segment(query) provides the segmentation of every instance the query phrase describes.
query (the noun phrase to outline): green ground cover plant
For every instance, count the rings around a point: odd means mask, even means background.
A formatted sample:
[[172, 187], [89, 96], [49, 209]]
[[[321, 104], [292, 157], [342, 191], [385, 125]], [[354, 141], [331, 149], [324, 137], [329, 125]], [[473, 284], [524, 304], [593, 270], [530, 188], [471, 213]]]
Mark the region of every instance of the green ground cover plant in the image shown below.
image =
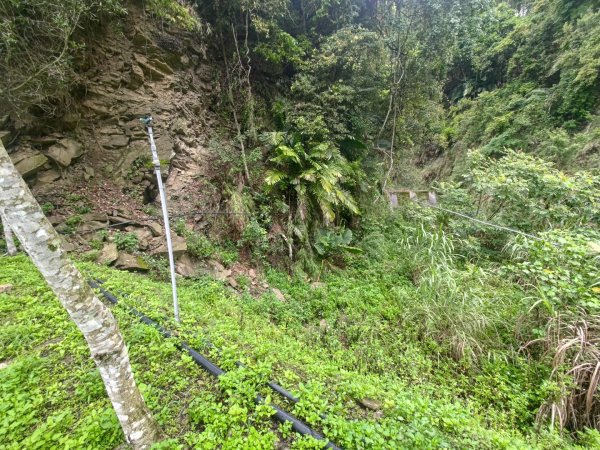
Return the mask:
[[[268, 293], [261, 298], [229, 293], [221, 283], [208, 278], [180, 282], [181, 325], [172, 322], [169, 284], [87, 263], [78, 264], [85, 273], [105, 280], [106, 287], [121, 297], [123, 305], [113, 307], [130, 350], [133, 367], [145, 399], [165, 433], [159, 448], [270, 448], [277, 442], [285, 442], [293, 448], [321, 448], [321, 443], [299, 436], [271, 420], [269, 407], [252, 403], [256, 394], [285, 407], [344, 448], [576, 448], [578, 443], [545, 428], [535, 432], [534, 421], [537, 408], [554, 386], [547, 381], [549, 366], [532, 363], [515, 351], [510, 325], [523, 308], [521, 289], [489, 274], [481, 274], [473, 267], [448, 263], [453, 254], [442, 241], [427, 234], [411, 243], [411, 224], [399, 217], [376, 220], [362, 238], [364, 253], [349, 254], [346, 270], [327, 272], [317, 287], [274, 270], [268, 271], [268, 280], [287, 294], [285, 304]], [[0, 416], [3, 448], [82, 448], [113, 448], [124, 440], [84, 341], [25, 256], [1, 259], [0, 284], [13, 284], [13, 289], [1, 295]], [[174, 339], [165, 339], [154, 329], [138, 322], [124, 306], [133, 306], [166, 326], [229, 372], [218, 380], [212, 379], [177, 349]], [[263, 382], [274, 378], [301, 399], [295, 406], [273, 396]], [[433, 284], [429, 267], [436, 267], [442, 280], [446, 269], [464, 289], [453, 290], [449, 279]], [[481, 299], [503, 303], [502, 311], [492, 314]], [[364, 399], [373, 399], [377, 405], [374, 411], [360, 405]], [[598, 435], [588, 431], [584, 437], [593, 443]], [[399, 236], [392, 246], [383, 236]], [[434, 288], [448, 290], [442, 299]], [[241, 360], [249, 369], [237, 368], [236, 361]]]

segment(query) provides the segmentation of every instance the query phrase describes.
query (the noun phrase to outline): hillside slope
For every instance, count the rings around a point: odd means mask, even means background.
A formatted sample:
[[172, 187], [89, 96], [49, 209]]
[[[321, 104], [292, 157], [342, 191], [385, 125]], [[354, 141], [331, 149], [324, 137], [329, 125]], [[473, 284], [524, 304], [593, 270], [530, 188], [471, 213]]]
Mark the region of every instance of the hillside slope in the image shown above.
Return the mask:
[[[200, 211], [219, 210], [225, 200], [220, 186], [218, 155], [210, 146], [211, 140], [220, 133], [218, 118], [213, 108], [220, 71], [207, 59], [204, 43], [192, 33], [174, 29], [164, 30], [132, 5], [126, 18], [93, 36], [77, 65], [77, 82], [72, 88], [73, 99], [65, 115], [52, 118], [26, 116], [23, 120], [5, 123], [5, 141], [12, 159], [30, 184], [39, 202], [52, 208], [53, 223], [58, 226], [83, 211], [80, 223], [75, 224], [78, 232], [93, 230], [106, 220], [105, 214], [117, 214], [137, 225], [158, 221], [144, 205], [155, 200], [158, 193], [150, 161], [151, 157], [146, 130], [138, 118], [150, 113], [154, 119], [154, 134], [166, 181], [170, 209], [210, 226]], [[72, 242], [86, 248], [85, 242], [74, 236]], [[85, 216], [90, 211], [97, 215]]]
[[[327, 277], [321, 287], [286, 283], [281, 275], [273, 272], [269, 279], [287, 292], [285, 304], [269, 295], [258, 299], [230, 294], [217, 282], [205, 279], [180, 285], [182, 325], [176, 326], [170, 318], [169, 285], [90, 264], [80, 266], [87, 275], [105, 278], [105, 287], [118, 295], [122, 305], [113, 308], [128, 345], [137, 382], [167, 440], [156, 448], [293, 449], [322, 448], [322, 444], [298, 435], [270, 420], [270, 408], [253, 404], [256, 393], [292, 412], [344, 449], [525, 448], [580, 448], [554, 434], [529, 435], [523, 391], [535, 397], [532, 376], [523, 365], [516, 368], [498, 360], [477, 374], [440, 360], [438, 354], [412, 344], [410, 323], [397, 328], [416, 291], [397, 272], [358, 269]], [[122, 444], [123, 436], [82, 337], [25, 256], [0, 259], [0, 286], [12, 286], [0, 295], [1, 302], [0, 438], [7, 449], [48, 447], [110, 449]], [[127, 309], [131, 305], [162, 324], [177, 330], [177, 334], [230, 373], [215, 381], [175, 347], [178, 338], [166, 340], [155, 329], [139, 322]], [[295, 405], [287, 403], [266, 388], [268, 379], [280, 383], [301, 400]], [[236, 367], [235, 360], [240, 360], [250, 368]]]

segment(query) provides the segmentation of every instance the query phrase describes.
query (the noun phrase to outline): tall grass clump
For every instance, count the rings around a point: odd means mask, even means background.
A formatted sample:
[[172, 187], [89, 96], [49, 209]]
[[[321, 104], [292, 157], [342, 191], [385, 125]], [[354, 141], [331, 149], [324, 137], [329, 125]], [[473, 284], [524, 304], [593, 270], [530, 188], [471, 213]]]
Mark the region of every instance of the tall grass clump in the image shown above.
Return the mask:
[[422, 225], [397, 241], [400, 249], [405, 256], [412, 259], [412, 277], [417, 289], [417, 296], [407, 298], [405, 306], [405, 320], [418, 324], [425, 337], [433, 339], [450, 352], [454, 359], [459, 360], [466, 358], [473, 361], [492, 354], [497, 351], [505, 351], [513, 347], [511, 343], [514, 325], [517, 321], [521, 305], [519, 292], [507, 283], [501, 281], [494, 270], [476, 266], [465, 261], [462, 255], [457, 253], [457, 239], [441, 230], [429, 231]]

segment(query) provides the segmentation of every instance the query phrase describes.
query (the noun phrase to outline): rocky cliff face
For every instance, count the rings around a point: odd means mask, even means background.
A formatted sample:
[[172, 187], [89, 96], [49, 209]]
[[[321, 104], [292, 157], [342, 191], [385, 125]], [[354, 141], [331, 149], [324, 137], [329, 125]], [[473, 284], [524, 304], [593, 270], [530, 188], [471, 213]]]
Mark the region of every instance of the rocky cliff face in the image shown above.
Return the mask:
[[[101, 225], [138, 227], [147, 231], [135, 231], [144, 235], [145, 245], [158, 247], [160, 239], [152, 243], [152, 227], [162, 221], [147, 204], [155, 200], [157, 193], [146, 131], [139, 118], [148, 113], [153, 115], [155, 137], [169, 198], [169, 209], [177, 215], [185, 215], [200, 228], [209, 227], [200, 211], [218, 210], [223, 201], [220, 190], [215, 182], [217, 155], [209, 149], [209, 140], [214, 137], [217, 126], [216, 114], [209, 107], [219, 95], [213, 91], [219, 76], [218, 66], [208, 62], [198, 38], [190, 33], [164, 31], [145, 19], [141, 11], [131, 11], [121, 30], [106, 32], [87, 47], [79, 74], [78, 99], [64, 116], [55, 121], [51, 126], [26, 123], [17, 130], [5, 118], [0, 124], [0, 138], [7, 144], [12, 159], [23, 176], [27, 179], [40, 203], [46, 205], [56, 226], [76, 228], [71, 240], [83, 245]], [[101, 215], [101, 220], [89, 216], [90, 212]], [[81, 217], [66, 224], [77, 213]]]

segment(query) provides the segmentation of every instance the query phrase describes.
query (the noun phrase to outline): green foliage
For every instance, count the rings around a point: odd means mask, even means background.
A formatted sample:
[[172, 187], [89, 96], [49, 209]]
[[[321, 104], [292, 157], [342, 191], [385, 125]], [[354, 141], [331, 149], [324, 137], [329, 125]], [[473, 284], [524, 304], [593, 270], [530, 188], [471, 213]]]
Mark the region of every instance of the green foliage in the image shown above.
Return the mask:
[[185, 237], [188, 251], [192, 256], [203, 259], [211, 257], [216, 252], [215, 246], [210, 241], [210, 240], [203, 235], [195, 232], [187, 228], [183, 219], [178, 219], [175, 223], [174, 230], [179, 235]]
[[101, 250], [103, 247], [104, 246], [103, 239], [93, 239], [89, 241], [89, 243], [90, 247], [94, 250]]
[[80, 214], [76, 214], [69, 217], [64, 221], [65, 225], [64, 232], [67, 234], [72, 234], [78, 226], [82, 224], [83, 222], [83, 218]]
[[188, 249], [189, 253], [197, 257], [202, 259], [209, 258], [217, 251], [214, 246], [210, 241], [210, 240], [203, 235], [199, 233], [192, 232], [188, 232], [185, 236]]
[[469, 153], [469, 172], [464, 175], [464, 188], [446, 183], [441, 183], [441, 192], [451, 200], [447, 205], [455, 205], [461, 210], [494, 222], [529, 232], [547, 230], [558, 227], [563, 228], [574, 228], [597, 222], [600, 217], [600, 177], [590, 172], [581, 171], [570, 175], [556, 169], [554, 165], [539, 158], [506, 149], [503, 157], [496, 159], [484, 156], [482, 150]]
[[269, 242], [266, 230], [253, 218], [246, 226], [238, 243], [239, 246], [246, 246], [250, 249], [253, 261], [260, 264], [264, 264], [266, 255], [269, 249]]
[[[266, 33], [267, 41], [258, 43], [254, 49], [257, 54], [269, 62], [280, 66], [288, 63], [292, 63], [296, 65], [300, 65], [307, 52], [308, 41], [299, 41], [287, 32], [277, 28], [274, 33]], [[260, 21], [256, 26], [260, 28]]]
[[146, 4], [146, 6], [150, 12], [158, 18], [181, 28], [188, 30], [195, 30], [200, 29], [200, 22], [193, 10], [184, 3], [174, 0], [149, 0]]
[[53, 212], [55, 208], [53, 204], [49, 202], [47, 202], [42, 205], [41, 206], [43, 213], [48, 216], [49, 214]]
[[[546, 372], [528, 366], [528, 361], [518, 358], [491, 360], [475, 371], [445, 355], [444, 342], [429, 339], [430, 324], [406, 316], [419, 300], [424, 304], [433, 301], [405, 276], [408, 265], [418, 269], [422, 257], [416, 256], [432, 246], [426, 238], [411, 244], [397, 244], [398, 232], [406, 239], [413, 234], [415, 224], [400, 218], [372, 226], [362, 242], [365, 252], [351, 256], [348, 270], [324, 276], [324, 287], [316, 288], [277, 272], [269, 273], [269, 282], [286, 292], [286, 304], [266, 295], [258, 301], [250, 297], [232, 297], [219, 283], [206, 279], [179, 283], [183, 320], [178, 329], [180, 337], [199, 350], [209, 352], [211, 360], [229, 371], [217, 383], [153, 328], [140, 323], [121, 306], [113, 308], [128, 345], [137, 383], [167, 438], [157, 448], [215, 448], [273, 448], [278, 439], [271, 418], [266, 380], [277, 380], [301, 399], [294, 412], [343, 448], [507, 448], [511, 446], [539, 448], [570, 447], [570, 439], [553, 434], [529, 435], [537, 401], [546, 394], [540, 382]], [[15, 286], [0, 310], [0, 360], [15, 358], [0, 373], [0, 409], [15, 410], [17, 419], [2, 440], [11, 448], [20, 448], [35, 435], [42, 447], [52, 445], [80, 447], [79, 440], [87, 437], [94, 448], [115, 448], [123, 439], [83, 339], [25, 256], [1, 259], [0, 284], [11, 283]], [[104, 279], [110, 292], [127, 292], [120, 300], [164, 323], [170, 315], [170, 285], [91, 264], [82, 264], [83, 271]], [[313, 448], [315, 442], [297, 436], [284, 426], [280, 428], [292, 448]], [[355, 403], [366, 396], [381, 402], [381, 412], [365, 411]], [[479, 291], [502, 293], [507, 287], [498, 282], [486, 288], [492, 278], [485, 278]], [[253, 404], [257, 393], [267, 400], [264, 405]], [[447, 312], [448, 317], [464, 313], [458, 301], [455, 313]], [[218, 353], [206, 345], [208, 341], [223, 349]], [[373, 250], [386, 257], [372, 260]], [[246, 368], [234, 365], [241, 358]], [[504, 327], [515, 322], [507, 318]]]
[[457, 47], [454, 57], [453, 67], [449, 74], [449, 84], [446, 89], [454, 101], [462, 97], [473, 98], [484, 91], [493, 89], [506, 81], [506, 73], [510, 59], [514, 52], [517, 43], [514, 37], [515, 28], [519, 26], [522, 20], [508, 3], [501, 2], [486, 1], [474, 4], [465, 18], [458, 26]]
[[236, 250], [230, 245], [220, 245], [212, 241], [202, 234], [188, 229], [183, 218], [175, 221], [174, 230], [178, 235], [185, 237], [187, 246], [187, 251], [193, 256], [200, 259], [207, 259], [212, 257], [217, 259], [227, 266], [231, 265], [238, 260], [239, 256]]
[[146, 255], [144, 257], [144, 262], [148, 265], [152, 278], [159, 281], [170, 281], [170, 271], [169, 262], [166, 257], [157, 257]]
[[[274, 378], [300, 398], [292, 411], [343, 448], [564, 448], [597, 445], [598, 432], [583, 429], [576, 437], [533, 425], [559, 415], [558, 425], [574, 430], [597, 425], [599, 266], [599, 177], [595, 172], [556, 169], [572, 164], [598, 168], [599, 11], [594, 1], [539, 0], [524, 5], [520, 15], [512, 4], [492, 1], [447, 1], [267, 0], [259, 2], [207, 0], [195, 2], [201, 15], [212, 22], [224, 57], [226, 92], [252, 171], [225, 195], [237, 244], [267, 271], [270, 285], [284, 291], [285, 302], [268, 292], [263, 297], [235, 296], [209, 277], [180, 282], [181, 324], [170, 323], [169, 285], [81, 262], [83, 269], [105, 279], [109, 289], [129, 293], [124, 302], [177, 329], [177, 334], [229, 371], [216, 382], [203, 373], [173, 343], [128, 315], [125, 307], [112, 308], [125, 334], [138, 384], [167, 438], [154, 448], [318, 448], [322, 443], [295, 435], [287, 424], [274, 430], [266, 381]], [[0, 361], [0, 440], [7, 448], [115, 448], [124, 440], [82, 339], [30, 264], [21, 256], [1, 259], [0, 282], [16, 285], [0, 305]], [[47, 107], [66, 91], [79, 47], [71, 38], [74, 30], [120, 12], [120, 2], [68, 2], [62, 5], [42, 1], [11, 1], [0, 7], [0, 53], [5, 75], [1, 89], [12, 109], [38, 103]], [[388, 215], [368, 188], [377, 184], [414, 184], [413, 163], [424, 166], [443, 151], [463, 178], [439, 185], [443, 206], [539, 236], [540, 240], [520, 238], [413, 204]], [[233, 244], [218, 245], [178, 221], [175, 226], [193, 256], [232, 263], [238, 256]], [[144, 5], [155, 17], [188, 29], [198, 29], [196, 17], [177, 0], [151, 0]], [[274, 271], [265, 262], [280, 253], [295, 256], [294, 276]], [[231, 177], [242, 173], [238, 149], [229, 145], [221, 162], [231, 168]], [[137, 251], [137, 236], [118, 232], [114, 237], [119, 250]], [[85, 199], [73, 194], [66, 203], [80, 215], [90, 211]], [[167, 279], [167, 261], [148, 258], [155, 277]], [[323, 273], [326, 260], [344, 257], [344, 264]], [[67, 231], [73, 231], [83, 219], [77, 214], [66, 221]], [[375, 399], [377, 412], [361, 406], [365, 398]], [[280, 80], [276, 92], [263, 86], [273, 79]], [[306, 274], [319, 274], [319, 283], [307, 284]], [[441, 162], [429, 174], [445, 170]], [[266, 400], [256, 406], [257, 394]]]
[[338, 148], [329, 143], [303, 143], [299, 136], [291, 135], [286, 137], [283, 133], [273, 133], [267, 138], [273, 143], [275, 156], [270, 159], [276, 167], [267, 172], [265, 178], [265, 185], [272, 189], [276, 189], [284, 195], [293, 195], [294, 199], [290, 206], [294, 208], [294, 214], [301, 220], [310, 216], [320, 215], [326, 224], [332, 223], [336, 216], [336, 210], [344, 208], [354, 214], [359, 214], [358, 207], [353, 197], [344, 187], [344, 183], [350, 174], [349, 164], [341, 154]]
[[82, 50], [82, 45], [72, 37], [76, 30], [97, 27], [104, 19], [117, 17], [126, 13], [121, 0], [69, 0], [58, 2], [47, 0], [24, 1], [20, 0], [13, 0], [0, 3], [0, 68], [3, 74], [0, 84], [0, 93], [5, 101], [2, 110], [3, 114], [10, 111], [22, 113], [32, 106], [40, 107], [48, 114], [57, 113], [57, 105], [68, 96], [68, 87], [73, 79], [73, 58]]
[[597, 5], [591, 0], [576, 2], [537, 0], [526, 14], [517, 16], [509, 5], [500, 3], [493, 7], [485, 7], [465, 21], [463, 38], [459, 39], [459, 50], [447, 84], [447, 91], [454, 100], [464, 97], [452, 113], [460, 131], [456, 138], [455, 148], [460, 151], [481, 145], [488, 154], [499, 154], [506, 147], [539, 153], [564, 166], [582, 153], [583, 147], [576, 144], [585, 123], [594, 120], [600, 98], [598, 94], [598, 65], [600, 46], [597, 38], [599, 26]]
[[98, 250], [93, 249], [80, 255], [80, 258], [84, 261], [96, 262], [100, 255], [100, 251]]
[[124, 251], [131, 253], [135, 252], [138, 248], [139, 244], [138, 236], [134, 233], [129, 232], [125, 233], [121, 232], [116, 232], [113, 236], [114, 241], [118, 249]]
[[[318, 51], [302, 65], [302, 69], [294, 81], [290, 91], [298, 101], [288, 113], [288, 121], [301, 133], [316, 139], [327, 138], [339, 142], [345, 139], [360, 139], [367, 134], [374, 135], [377, 118], [376, 108], [382, 109], [378, 90], [384, 89], [385, 57], [383, 43], [376, 33], [360, 27], [349, 27], [341, 29], [327, 38]], [[314, 126], [315, 121], [321, 121], [328, 131], [322, 136], [320, 131], [310, 132], [307, 128]], [[377, 94], [365, 95], [365, 92]]]
[[560, 42], [560, 48], [558, 54], [551, 70], [551, 74], [560, 73], [560, 81], [556, 89], [556, 97], [554, 105], [561, 119], [578, 121], [589, 119], [590, 113], [600, 100], [597, 88], [600, 77], [600, 39], [598, 35], [600, 31], [600, 11], [591, 6], [572, 22], [565, 23], [562, 33], [564, 37]]
[[536, 300], [535, 304], [545, 308], [551, 316], [558, 310], [570, 309], [574, 311], [580, 308], [595, 314], [600, 308], [600, 250], [600, 231], [582, 228], [578, 230], [554, 230], [542, 233], [543, 241], [520, 239], [513, 243], [511, 250], [515, 262], [506, 268], [517, 277], [520, 283], [533, 289]]
[[358, 253], [362, 251], [360, 248], [350, 246], [353, 237], [351, 229], [342, 229], [337, 232], [332, 230], [320, 230], [315, 238], [314, 247], [318, 255], [323, 258], [337, 254], [345, 251], [353, 253]]

